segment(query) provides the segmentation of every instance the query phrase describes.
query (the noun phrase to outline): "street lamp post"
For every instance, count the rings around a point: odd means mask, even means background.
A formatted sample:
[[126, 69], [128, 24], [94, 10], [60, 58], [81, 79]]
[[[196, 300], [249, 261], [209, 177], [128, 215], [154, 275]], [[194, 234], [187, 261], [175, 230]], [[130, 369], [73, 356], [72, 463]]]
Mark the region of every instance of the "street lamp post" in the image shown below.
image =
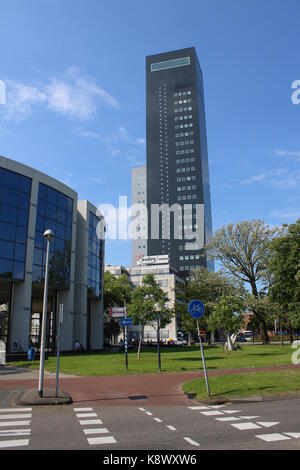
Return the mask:
[[47, 245], [46, 264], [45, 269], [44, 292], [43, 302], [42, 325], [41, 343], [40, 350], [40, 361], [39, 380], [39, 384], [38, 393], [41, 398], [43, 395], [44, 368], [45, 344], [46, 329], [47, 317], [47, 307], [48, 285], [48, 269], [49, 257], [50, 241], [54, 236], [54, 232], [49, 229], [44, 232], [43, 236], [47, 241]]

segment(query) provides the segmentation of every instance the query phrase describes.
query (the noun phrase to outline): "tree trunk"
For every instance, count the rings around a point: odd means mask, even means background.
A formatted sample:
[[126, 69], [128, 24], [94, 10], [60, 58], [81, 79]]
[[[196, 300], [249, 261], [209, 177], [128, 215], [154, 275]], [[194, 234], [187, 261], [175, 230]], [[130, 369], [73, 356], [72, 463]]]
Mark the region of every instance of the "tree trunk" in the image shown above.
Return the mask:
[[290, 342], [292, 345], [293, 341], [293, 329], [291, 328], [289, 330]]
[[139, 360], [141, 356], [140, 355], [141, 347], [142, 339], [144, 335], [144, 325], [140, 334], [139, 343], [138, 348], [137, 357]]
[[267, 327], [265, 321], [260, 319], [259, 325], [260, 329], [260, 332], [263, 344], [269, 344], [270, 342], [270, 340], [268, 334]]
[[284, 344], [283, 343], [283, 335], [282, 322], [280, 326], [281, 340], [281, 346], [283, 349]]
[[[263, 344], [269, 344], [270, 340], [268, 334], [266, 323], [264, 319], [259, 312], [253, 312], [257, 318], [259, 322], [259, 328]], [[250, 282], [251, 287], [253, 296], [258, 299], [259, 295], [258, 296], [258, 291], [256, 285], [255, 279], [253, 278]]]

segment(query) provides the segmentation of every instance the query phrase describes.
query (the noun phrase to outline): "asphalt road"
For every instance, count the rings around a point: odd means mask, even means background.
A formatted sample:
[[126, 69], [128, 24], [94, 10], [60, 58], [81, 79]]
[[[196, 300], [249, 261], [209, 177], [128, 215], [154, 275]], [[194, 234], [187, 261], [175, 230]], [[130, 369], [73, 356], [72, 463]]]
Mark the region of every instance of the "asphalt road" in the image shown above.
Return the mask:
[[236, 404], [228, 404], [218, 408], [192, 402], [186, 405], [148, 405], [141, 400], [137, 400], [135, 406], [104, 406], [86, 402], [54, 407], [44, 406], [13, 408], [12, 401], [21, 390], [0, 390], [0, 450], [7, 449], [57, 449], [78, 450], [82, 449], [107, 450], [216, 450], [248, 450], [300, 450], [300, 399], [293, 399], [264, 402]]

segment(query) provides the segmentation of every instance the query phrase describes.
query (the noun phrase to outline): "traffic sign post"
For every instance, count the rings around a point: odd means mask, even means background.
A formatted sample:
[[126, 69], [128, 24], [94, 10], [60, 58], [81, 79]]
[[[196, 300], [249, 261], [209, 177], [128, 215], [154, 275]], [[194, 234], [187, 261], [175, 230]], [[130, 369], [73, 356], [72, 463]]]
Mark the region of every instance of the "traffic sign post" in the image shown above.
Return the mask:
[[124, 336], [125, 356], [125, 364], [127, 370], [128, 368], [128, 342], [126, 321], [127, 319], [127, 308], [125, 303], [124, 308], [125, 317], [124, 334], [125, 338]]
[[198, 338], [199, 336], [201, 354], [205, 379], [208, 398], [210, 397], [210, 391], [207, 373], [204, 352], [202, 342], [201, 333], [199, 323], [199, 319], [204, 315], [205, 311], [205, 307], [203, 303], [199, 300], [194, 300], [189, 303], [188, 308], [188, 313], [197, 321]]
[[56, 377], [56, 390], [55, 395], [57, 399], [58, 396], [58, 390], [59, 370], [59, 366], [60, 346], [60, 340], [61, 328], [63, 320], [63, 304], [60, 304], [59, 307], [59, 317], [58, 322], [57, 341], [57, 358]]

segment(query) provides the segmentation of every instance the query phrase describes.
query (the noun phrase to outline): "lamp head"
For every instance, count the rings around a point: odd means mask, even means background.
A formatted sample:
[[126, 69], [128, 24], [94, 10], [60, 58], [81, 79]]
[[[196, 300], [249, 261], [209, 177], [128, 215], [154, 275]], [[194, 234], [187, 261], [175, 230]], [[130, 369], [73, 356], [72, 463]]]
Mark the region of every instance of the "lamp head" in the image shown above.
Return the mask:
[[50, 229], [46, 230], [43, 234], [43, 237], [49, 241], [55, 236], [53, 231]]

